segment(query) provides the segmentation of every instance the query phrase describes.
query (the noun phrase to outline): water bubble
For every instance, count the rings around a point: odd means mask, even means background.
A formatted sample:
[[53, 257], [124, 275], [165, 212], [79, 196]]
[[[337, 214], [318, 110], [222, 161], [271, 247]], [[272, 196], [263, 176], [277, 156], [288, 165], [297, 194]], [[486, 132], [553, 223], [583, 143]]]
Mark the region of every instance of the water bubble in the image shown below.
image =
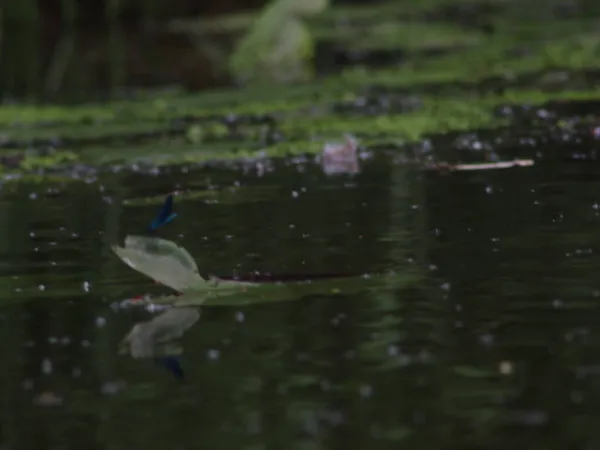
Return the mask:
[[360, 385], [359, 392], [362, 397], [371, 397], [373, 393], [373, 390], [371, 386], [366, 384], [361, 386]]
[[426, 363], [430, 362], [432, 358], [431, 353], [427, 350], [426, 349], [422, 349], [419, 353], [418, 355], [418, 359], [419, 359], [421, 363]]
[[331, 383], [327, 380], [321, 380], [319, 384], [322, 391], [329, 391], [331, 388]]
[[513, 373], [514, 369], [512, 362], [508, 361], [503, 361], [499, 363], [499, 372], [504, 375], [509, 375]]
[[403, 354], [401, 354], [398, 359], [400, 366], [405, 367], [411, 364], [412, 360], [412, 359], [409, 355]]
[[220, 355], [220, 354], [219, 350], [215, 349], [210, 349], [207, 353], [207, 355], [208, 359], [212, 360], [216, 360], [219, 359]]
[[580, 404], [583, 403], [584, 399], [584, 398], [583, 394], [579, 391], [574, 391], [570, 394], [570, 398], [572, 402], [576, 404]]
[[118, 393], [124, 386], [124, 382], [106, 382], [101, 385], [101, 386], [100, 390], [102, 394], [107, 395], [114, 395]]
[[495, 339], [493, 335], [488, 333], [480, 336], [479, 337], [479, 342], [483, 345], [488, 346], [492, 346], [494, 343]]
[[561, 299], [554, 299], [552, 302], [553, 307], [557, 309], [562, 307], [563, 305], [563, 303]]
[[399, 353], [399, 349], [396, 345], [390, 344], [387, 349], [387, 352], [390, 357], [397, 356]]
[[46, 374], [50, 374], [52, 371], [52, 363], [50, 359], [47, 358], [43, 360], [41, 366], [42, 373]]

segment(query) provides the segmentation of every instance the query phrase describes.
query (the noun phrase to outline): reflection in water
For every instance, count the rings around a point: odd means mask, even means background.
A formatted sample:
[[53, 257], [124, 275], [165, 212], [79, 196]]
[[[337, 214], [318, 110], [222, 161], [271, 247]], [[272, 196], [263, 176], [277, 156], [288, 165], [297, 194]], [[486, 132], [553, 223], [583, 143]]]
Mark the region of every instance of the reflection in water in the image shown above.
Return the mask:
[[173, 308], [165, 311], [151, 320], [134, 325], [131, 330], [122, 341], [120, 345], [120, 353], [125, 354], [129, 354], [134, 358], [146, 358], [160, 356], [181, 354], [183, 348], [173, 341], [179, 338], [194, 324], [199, 320], [200, 314], [198, 310], [193, 308]]
[[131, 355], [134, 359], [145, 358], [153, 358], [179, 378], [183, 378], [183, 371], [177, 358], [183, 351], [182, 346], [176, 341], [199, 320], [200, 314], [199, 310], [194, 308], [171, 308], [163, 312], [149, 321], [135, 324], [119, 345], [119, 353]]

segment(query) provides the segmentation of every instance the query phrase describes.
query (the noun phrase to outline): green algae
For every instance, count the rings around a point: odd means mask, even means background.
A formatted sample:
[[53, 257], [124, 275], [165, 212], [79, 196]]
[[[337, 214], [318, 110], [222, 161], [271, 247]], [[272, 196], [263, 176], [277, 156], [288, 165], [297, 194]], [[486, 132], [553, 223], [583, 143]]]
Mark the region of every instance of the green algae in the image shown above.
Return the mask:
[[323, 29], [315, 32], [315, 37], [333, 44], [351, 49], [355, 51], [391, 50], [405, 49], [414, 51], [419, 50], [453, 48], [479, 44], [485, 37], [480, 33], [464, 30], [457, 26], [442, 24], [432, 24], [413, 22], [388, 21], [357, 30], [355, 27], [340, 27], [332, 29]]
[[[547, 13], [536, 15], [529, 11], [520, 12], [518, 1], [492, 2], [496, 9], [493, 22], [497, 28], [492, 35], [439, 20], [423, 22], [422, 18], [441, 5], [461, 7], [464, 3], [431, 1], [416, 7], [407, 4], [400, 8], [389, 3], [367, 8], [333, 8], [310, 24], [318, 39], [355, 51], [390, 50], [392, 44], [411, 50], [445, 46], [451, 51], [433, 56], [407, 55], [401, 66], [375, 69], [359, 65], [315, 81], [286, 86], [259, 86], [247, 89], [221, 89], [200, 93], [173, 92], [143, 95], [132, 99], [74, 106], [6, 105], [0, 106], [0, 146], [9, 149], [55, 147], [62, 152], [47, 156], [26, 155], [18, 171], [23, 172], [76, 162], [94, 166], [121, 163], [143, 162], [152, 165], [186, 164], [214, 160], [235, 160], [319, 153], [328, 140], [337, 140], [344, 133], [354, 134], [367, 146], [381, 142], [416, 142], [426, 136], [483, 128], [492, 129], [504, 126], [511, 119], [498, 117], [493, 111], [500, 105], [513, 102], [540, 105], [552, 100], [596, 100], [600, 93], [593, 82], [576, 84], [577, 75], [597, 70], [600, 36], [592, 30], [596, 17], [564, 19], [548, 27]], [[349, 17], [349, 23], [334, 27], [335, 21]], [[370, 102], [376, 105], [375, 109], [363, 106]], [[362, 29], [369, 36], [355, 32]], [[233, 22], [245, 22], [238, 17]]]
[[[58, 154], [62, 159], [56, 162], [76, 161], [91, 165], [103, 165], [119, 163], [147, 163], [153, 165], [186, 164], [215, 160], [233, 160], [319, 153], [327, 140], [336, 139], [344, 133], [350, 132], [372, 144], [380, 140], [398, 139], [404, 142], [415, 142], [427, 135], [481, 128], [493, 129], [507, 124], [509, 119], [496, 116], [493, 111], [497, 106], [509, 103], [543, 104], [551, 100], [579, 100], [600, 99], [600, 90], [544, 92], [533, 90], [527, 91], [515, 89], [506, 91], [500, 95], [493, 94], [464, 96], [444, 99], [425, 98], [419, 110], [406, 113], [369, 116], [336, 114], [328, 110], [313, 116], [294, 114], [281, 117], [276, 127], [287, 139], [273, 143], [261, 142], [260, 136], [263, 132], [259, 127], [237, 139], [232, 138], [228, 141], [220, 141], [215, 134], [213, 143], [206, 135], [203, 142], [191, 142], [184, 137], [164, 139], [143, 145], [122, 144], [117, 146], [89, 147]], [[32, 166], [41, 163], [51, 165], [52, 159], [36, 159]]]
[[50, 155], [27, 156], [21, 163], [21, 170], [26, 171], [32, 171], [40, 169], [54, 168], [54, 167], [74, 162], [78, 160], [78, 155], [73, 152], [67, 151], [57, 151]]

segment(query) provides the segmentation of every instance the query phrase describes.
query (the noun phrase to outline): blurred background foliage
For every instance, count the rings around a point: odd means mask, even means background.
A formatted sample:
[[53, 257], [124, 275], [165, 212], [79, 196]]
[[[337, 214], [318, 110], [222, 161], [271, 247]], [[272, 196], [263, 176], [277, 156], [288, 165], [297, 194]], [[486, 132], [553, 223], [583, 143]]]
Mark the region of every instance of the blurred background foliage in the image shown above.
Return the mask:
[[[0, 7], [0, 95], [4, 98], [42, 95], [51, 98], [60, 93], [76, 96], [84, 92], [108, 91], [127, 86], [139, 87], [176, 85], [195, 90], [231, 84], [230, 75], [219, 66], [216, 55], [223, 49], [231, 49], [231, 33], [199, 33], [197, 23], [209, 24], [218, 17], [256, 11], [266, 6], [265, 0], [224, 0], [217, 2], [206, 2], [195, 0], [42, 0], [5, 0]], [[595, 0], [577, 0], [558, 4], [535, 0], [523, 0], [518, 5], [523, 14], [538, 15], [551, 9], [553, 14], [561, 16], [576, 14], [582, 17], [600, 12], [600, 7]], [[397, 0], [398, 9], [414, 10], [423, 7], [434, 8], [444, 2], [432, 0]], [[469, 20], [469, 13], [476, 5], [493, 8], [495, 4], [504, 4], [507, 0], [468, 0], [459, 20]], [[370, 6], [375, 12], [383, 2], [360, 0], [334, 0], [331, 5], [336, 8], [358, 5]]]

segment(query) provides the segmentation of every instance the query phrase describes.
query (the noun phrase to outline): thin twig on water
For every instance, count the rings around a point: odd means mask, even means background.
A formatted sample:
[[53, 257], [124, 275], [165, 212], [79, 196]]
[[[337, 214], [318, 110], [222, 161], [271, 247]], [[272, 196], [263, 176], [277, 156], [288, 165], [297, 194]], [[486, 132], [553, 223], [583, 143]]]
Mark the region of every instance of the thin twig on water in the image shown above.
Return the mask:
[[534, 161], [530, 159], [518, 159], [511, 161], [503, 161], [491, 163], [456, 164], [452, 164], [444, 162], [436, 163], [427, 166], [426, 168], [430, 170], [449, 171], [465, 171], [482, 170], [503, 169], [515, 167], [529, 167], [534, 165]]

